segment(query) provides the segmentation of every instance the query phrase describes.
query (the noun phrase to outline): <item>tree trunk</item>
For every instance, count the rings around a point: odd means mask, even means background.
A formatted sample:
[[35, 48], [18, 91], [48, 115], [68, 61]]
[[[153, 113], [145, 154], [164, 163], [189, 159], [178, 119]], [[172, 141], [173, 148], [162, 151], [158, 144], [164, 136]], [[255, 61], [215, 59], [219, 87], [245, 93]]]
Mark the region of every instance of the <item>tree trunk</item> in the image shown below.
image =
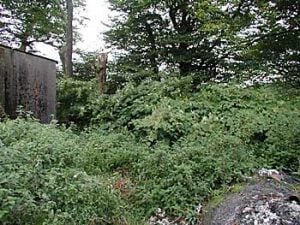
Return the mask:
[[73, 64], [72, 60], [73, 46], [73, 1], [71, 0], [67, 0], [67, 19], [66, 38], [66, 58], [65, 63], [66, 75], [71, 77], [72, 75], [73, 77]]
[[62, 68], [64, 73], [67, 74], [66, 69], [66, 46], [63, 46], [59, 48], [59, 56], [62, 64]]
[[150, 25], [146, 21], [145, 27], [146, 25], [146, 30], [148, 34], [148, 40], [151, 46], [150, 52], [151, 52], [149, 56], [150, 62], [153, 72], [157, 74], [159, 71], [158, 66], [156, 60], [158, 57], [156, 46], [155, 35], [154, 37], [153, 31]]
[[99, 85], [99, 89], [101, 94], [104, 94], [106, 91], [106, 67], [108, 58], [108, 54], [106, 53], [100, 53], [98, 57], [99, 71], [98, 77]]
[[25, 31], [24, 34], [23, 33], [20, 39], [21, 44], [19, 48], [20, 51], [26, 52], [27, 47], [29, 47], [29, 45], [28, 38], [29, 38], [27, 34], [27, 31]]

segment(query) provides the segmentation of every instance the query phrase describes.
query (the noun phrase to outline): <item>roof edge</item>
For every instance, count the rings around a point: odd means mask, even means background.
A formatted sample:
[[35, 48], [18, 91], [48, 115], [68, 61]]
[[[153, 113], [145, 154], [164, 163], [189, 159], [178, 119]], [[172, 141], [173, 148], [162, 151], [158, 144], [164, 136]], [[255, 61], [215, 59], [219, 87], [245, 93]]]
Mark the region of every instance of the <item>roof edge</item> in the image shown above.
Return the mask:
[[57, 65], [58, 63], [58, 61], [48, 58], [44, 56], [37, 55], [32, 53], [26, 52], [12, 47], [4, 45], [0, 43], [0, 47], [11, 49], [11, 50], [27, 54], [28, 55], [34, 56], [37, 57], [51, 61], [56, 63]]

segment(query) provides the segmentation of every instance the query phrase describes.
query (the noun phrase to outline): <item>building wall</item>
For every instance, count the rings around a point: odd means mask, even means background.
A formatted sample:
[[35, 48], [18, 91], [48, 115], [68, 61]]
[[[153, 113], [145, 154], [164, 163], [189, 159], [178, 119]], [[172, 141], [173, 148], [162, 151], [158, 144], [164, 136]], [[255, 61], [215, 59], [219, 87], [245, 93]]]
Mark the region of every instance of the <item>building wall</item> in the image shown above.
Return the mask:
[[16, 111], [18, 106], [23, 106], [25, 111], [31, 111], [35, 117], [46, 123], [49, 122], [56, 111], [56, 62], [49, 59], [29, 54], [0, 45], [0, 103], [5, 110], [5, 112], [13, 118], [17, 115]]

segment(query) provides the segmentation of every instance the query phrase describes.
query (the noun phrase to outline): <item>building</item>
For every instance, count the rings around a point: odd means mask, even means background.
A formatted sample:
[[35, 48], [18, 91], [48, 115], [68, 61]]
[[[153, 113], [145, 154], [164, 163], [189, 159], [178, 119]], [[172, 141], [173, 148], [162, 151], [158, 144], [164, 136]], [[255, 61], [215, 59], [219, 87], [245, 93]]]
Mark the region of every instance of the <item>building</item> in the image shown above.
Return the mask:
[[43, 57], [20, 51], [6, 46], [0, 45], [0, 103], [6, 114], [13, 118], [17, 117], [17, 109], [21, 106], [26, 111], [32, 112], [35, 117], [44, 123], [50, 122], [56, 111], [56, 61]]

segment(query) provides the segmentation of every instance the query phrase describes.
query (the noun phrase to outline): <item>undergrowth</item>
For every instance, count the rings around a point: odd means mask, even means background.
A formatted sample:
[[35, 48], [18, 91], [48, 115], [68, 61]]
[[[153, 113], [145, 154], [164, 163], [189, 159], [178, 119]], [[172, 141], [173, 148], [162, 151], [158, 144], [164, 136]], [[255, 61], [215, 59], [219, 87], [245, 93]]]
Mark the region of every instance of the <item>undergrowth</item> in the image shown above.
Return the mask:
[[[220, 190], [237, 183], [244, 181], [260, 167], [283, 169], [299, 174], [300, 119], [300, 100], [298, 90], [291, 89], [287, 92], [279, 85], [267, 85], [245, 88], [234, 84], [222, 85], [206, 85], [193, 92], [189, 91], [190, 78], [179, 80], [165, 80], [161, 82], [143, 83], [137, 87], [129, 85], [115, 95], [109, 96], [97, 96], [94, 89], [89, 86], [84, 88], [84, 93], [73, 91], [73, 106], [58, 115], [70, 115], [68, 110], [75, 109], [76, 118], [85, 129], [78, 133], [57, 124], [43, 125], [31, 119], [8, 120], [0, 124], [0, 223], [7, 224], [144, 224], [159, 207], [172, 217], [182, 217], [191, 224], [195, 223], [197, 205], [205, 201]], [[68, 99], [63, 92], [72, 88], [67, 79], [59, 92], [61, 104]], [[76, 89], [85, 84], [77, 81]]]

